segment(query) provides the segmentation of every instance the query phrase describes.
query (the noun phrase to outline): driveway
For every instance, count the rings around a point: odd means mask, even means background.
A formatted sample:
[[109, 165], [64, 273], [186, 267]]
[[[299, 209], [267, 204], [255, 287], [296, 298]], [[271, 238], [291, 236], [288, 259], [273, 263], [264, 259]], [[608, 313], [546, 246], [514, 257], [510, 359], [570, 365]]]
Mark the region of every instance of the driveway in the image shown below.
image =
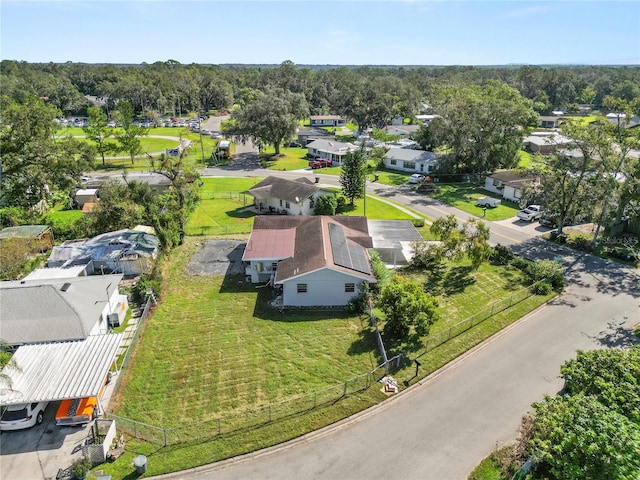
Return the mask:
[[47, 406], [43, 423], [26, 430], [4, 432], [0, 434], [0, 479], [24, 480], [45, 479], [55, 478], [59, 468], [68, 468], [73, 459], [81, 457], [80, 449], [89, 432], [89, 426], [65, 427], [58, 427], [55, 423], [55, 413], [60, 402], [52, 402]]
[[532, 402], [542, 400], [545, 394], [556, 394], [562, 386], [558, 368], [565, 360], [575, 357], [575, 349], [592, 349], [627, 345], [638, 340], [630, 332], [631, 327], [640, 320], [638, 306], [640, 295], [637, 273], [612, 262], [576, 253], [558, 246], [546, 252], [546, 242], [534, 239], [521, 247], [538, 259], [563, 255], [567, 265], [567, 290], [563, 295], [504, 330], [491, 339], [395, 398], [352, 418], [281, 446], [192, 470], [160, 477], [175, 479], [329, 479], [338, 478], [384, 480], [388, 478], [432, 480], [465, 480], [470, 471], [497, 446], [514, 440], [521, 417], [529, 410]]

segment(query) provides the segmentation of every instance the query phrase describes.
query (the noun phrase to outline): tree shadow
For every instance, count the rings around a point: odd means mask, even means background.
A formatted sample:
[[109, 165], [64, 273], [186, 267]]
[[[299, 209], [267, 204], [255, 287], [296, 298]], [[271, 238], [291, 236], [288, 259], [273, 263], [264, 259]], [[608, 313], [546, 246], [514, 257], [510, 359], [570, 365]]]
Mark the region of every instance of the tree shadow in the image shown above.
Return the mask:
[[617, 348], [628, 347], [640, 344], [640, 339], [633, 332], [633, 331], [625, 326], [629, 319], [626, 317], [621, 321], [611, 321], [607, 323], [607, 327], [599, 333], [594, 339], [600, 344], [608, 348]]
[[365, 353], [369, 353], [376, 352], [376, 357], [380, 357], [379, 353], [377, 349], [377, 344], [375, 332], [372, 328], [366, 327], [358, 331], [358, 339], [351, 343], [346, 353], [351, 356], [361, 355]]
[[443, 287], [444, 294], [448, 296], [463, 292], [468, 286], [472, 285], [477, 281], [469, 275], [473, 269], [471, 266], [457, 266], [450, 269], [445, 276]]
[[247, 205], [245, 206], [236, 208], [236, 209], [225, 212], [226, 215], [233, 218], [237, 218], [244, 219], [251, 218], [257, 215], [257, 213], [249, 209], [253, 205]]

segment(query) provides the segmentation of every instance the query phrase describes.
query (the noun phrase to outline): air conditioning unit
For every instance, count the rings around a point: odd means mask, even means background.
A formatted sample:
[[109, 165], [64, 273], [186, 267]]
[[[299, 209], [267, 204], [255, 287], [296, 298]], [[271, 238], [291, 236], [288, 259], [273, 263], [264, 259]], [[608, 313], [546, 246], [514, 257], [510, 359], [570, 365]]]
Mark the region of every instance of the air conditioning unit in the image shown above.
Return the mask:
[[108, 314], [107, 318], [108, 324], [110, 327], [115, 328], [120, 326], [120, 322], [119, 317], [117, 313], [110, 313], [112, 314]]

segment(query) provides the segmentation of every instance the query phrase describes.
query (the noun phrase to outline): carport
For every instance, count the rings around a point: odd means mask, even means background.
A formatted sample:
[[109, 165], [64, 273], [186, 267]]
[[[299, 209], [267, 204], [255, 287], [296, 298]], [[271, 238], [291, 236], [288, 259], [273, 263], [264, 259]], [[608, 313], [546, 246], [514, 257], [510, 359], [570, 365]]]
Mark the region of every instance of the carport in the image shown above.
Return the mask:
[[9, 405], [62, 400], [98, 396], [114, 360], [123, 337], [123, 333], [88, 336], [84, 341], [76, 341], [27, 345], [19, 347], [12, 357], [17, 368], [6, 366], [2, 371], [8, 378], [0, 391], [0, 405]]

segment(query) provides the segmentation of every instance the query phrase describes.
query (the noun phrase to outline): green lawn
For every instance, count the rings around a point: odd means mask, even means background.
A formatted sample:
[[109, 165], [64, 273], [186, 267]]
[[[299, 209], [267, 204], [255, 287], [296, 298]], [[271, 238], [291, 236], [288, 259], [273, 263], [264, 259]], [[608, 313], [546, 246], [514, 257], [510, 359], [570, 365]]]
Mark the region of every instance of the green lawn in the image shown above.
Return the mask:
[[46, 214], [45, 220], [52, 223], [54, 228], [69, 228], [78, 220], [83, 216], [82, 210], [63, 210], [61, 205], [56, 206], [56, 207]]
[[[237, 178], [219, 177], [217, 178], [203, 178], [202, 199], [195, 211], [191, 216], [187, 225], [187, 234], [192, 235], [237, 233], [249, 233], [253, 224], [254, 212], [244, 210], [253, 203], [253, 196], [239, 193], [247, 190], [259, 182], [260, 178]], [[417, 212], [413, 216], [401, 209], [368, 195], [367, 200], [367, 217], [371, 219], [414, 219], [416, 214], [422, 218]], [[364, 200], [358, 199], [353, 206], [347, 205], [342, 215], [364, 215]]]
[[280, 151], [280, 155], [276, 157], [273, 146], [267, 146], [262, 149], [260, 156], [262, 165], [271, 170], [278, 170], [282, 171], [297, 170], [303, 169], [308, 167], [309, 160], [306, 157], [308, 150], [305, 148], [290, 148], [281, 146]]
[[[117, 399], [112, 404], [118, 415], [157, 425], [174, 426], [193, 435], [194, 441], [164, 447], [129, 438], [125, 455], [115, 462], [97, 466], [115, 479], [129, 478], [132, 458], [142, 453], [148, 457], [148, 476], [204, 464], [276, 444], [337, 421], [385, 399], [377, 386], [317, 406], [305, 412], [279, 416], [277, 421], [256, 420], [255, 426], [218, 435], [215, 422], [205, 427], [198, 426], [197, 421], [243, 412], [248, 409], [306, 394], [325, 388], [337, 388], [336, 398], [340, 397], [341, 382], [374, 368], [380, 361], [367, 321], [343, 312], [328, 310], [300, 310], [281, 313], [266, 306], [271, 292], [243, 282], [242, 277], [192, 276], [187, 274], [186, 267], [202, 239], [189, 237], [184, 245], [174, 250], [163, 269], [165, 284], [162, 301], [148, 320], [134, 359], [125, 377]], [[478, 272], [457, 273], [446, 282], [461, 290], [442, 293], [442, 307], [452, 310], [432, 328], [434, 336], [487, 304], [486, 298], [496, 299], [510, 294], [519, 280], [517, 272], [484, 265]], [[532, 297], [508, 311], [499, 314], [421, 357], [422, 366], [417, 381], [539, 305], [550, 297]], [[416, 370], [408, 361], [405, 367], [394, 373], [402, 388]], [[412, 358], [421, 351], [413, 346], [408, 352]]]
[[476, 185], [468, 184], [439, 184], [440, 192], [432, 195], [434, 198], [480, 218], [485, 218], [490, 221], [504, 220], [515, 216], [520, 207], [517, 204], [501, 199], [501, 204], [495, 208], [487, 208], [485, 213], [481, 207], [477, 205], [477, 198], [484, 197], [488, 197], [501, 198], [493, 194]]

